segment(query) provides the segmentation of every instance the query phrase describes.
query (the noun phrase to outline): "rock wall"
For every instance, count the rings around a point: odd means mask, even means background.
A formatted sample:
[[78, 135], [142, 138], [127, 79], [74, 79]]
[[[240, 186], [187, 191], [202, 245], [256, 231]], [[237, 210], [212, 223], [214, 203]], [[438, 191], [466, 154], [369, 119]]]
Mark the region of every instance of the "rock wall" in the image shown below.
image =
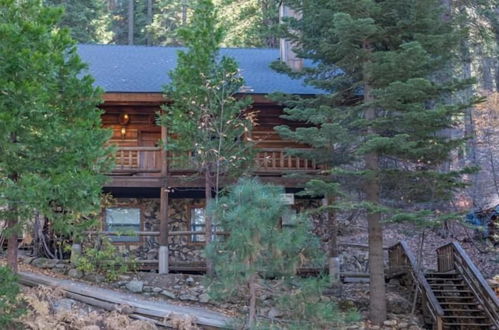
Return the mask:
[[[199, 262], [204, 260], [203, 255], [203, 251], [204, 245], [199, 243], [191, 243], [189, 235], [176, 235], [169, 238], [170, 263], [189, 262]], [[160, 200], [148, 198], [128, 198], [126, 199], [116, 199], [116, 206], [131, 207], [137, 207], [142, 209], [142, 227], [143, 231], [159, 231], [159, 218]], [[190, 231], [190, 209], [195, 206], [199, 207], [204, 204], [204, 199], [182, 199], [170, 198], [169, 205], [170, 231]], [[118, 245], [121, 251], [125, 254], [131, 254], [135, 256], [139, 259], [148, 260], [157, 260], [159, 246], [157, 237], [142, 237], [141, 243], [123, 244]], [[314, 232], [320, 237], [325, 251], [327, 239], [327, 225], [325, 222], [325, 217], [320, 214], [314, 214], [309, 217], [313, 224]], [[291, 207], [300, 213], [320, 206], [321, 201], [317, 199], [295, 199], [295, 204]]]

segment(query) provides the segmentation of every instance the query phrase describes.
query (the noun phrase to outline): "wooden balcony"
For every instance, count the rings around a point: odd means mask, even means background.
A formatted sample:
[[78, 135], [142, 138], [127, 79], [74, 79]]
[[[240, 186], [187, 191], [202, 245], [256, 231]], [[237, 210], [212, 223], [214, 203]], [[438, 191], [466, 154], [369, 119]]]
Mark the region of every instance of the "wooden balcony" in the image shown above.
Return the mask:
[[[161, 149], [158, 147], [140, 147], [118, 147], [116, 154], [116, 166], [110, 175], [113, 179], [108, 186], [121, 186], [138, 187], [142, 186], [153, 187], [160, 187], [162, 183], [161, 172], [162, 159], [161, 158]], [[288, 172], [317, 172], [319, 169], [314, 161], [294, 156], [288, 155], [284, 149], [272, 148], [262, 148], [257, 151], [255, 158], [255, 174], [263, 176], [279, 176]], [[174, 177], [179, 177], [194, 174], [194, 166], [190, 165], [189, 157], [181, 157], [170, 154], [168, 158], [168, 170], [169, 184], [175, 182]]]
[[110, 175], [129, 175], [152, 176], [159, 176], [161, 172], [161, 149], [158, 147], [119, 147], [115, 155], [116, 166]]

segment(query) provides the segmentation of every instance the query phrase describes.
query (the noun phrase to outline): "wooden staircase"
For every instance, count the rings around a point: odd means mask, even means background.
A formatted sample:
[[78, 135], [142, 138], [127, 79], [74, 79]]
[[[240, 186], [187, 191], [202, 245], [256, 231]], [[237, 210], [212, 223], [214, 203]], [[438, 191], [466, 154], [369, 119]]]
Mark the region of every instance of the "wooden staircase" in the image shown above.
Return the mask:
[[489, 329], [499, 330], [499, 301], [469, 257], [459, 244], [454, 242], [443, 246], [437, 249], [438, 265], [438, 270], [423, 272], [416, 262], [416, 258], [406, 243], [402, 241], [389, 248], [389, 257], [390, 277], [401, 277], [401, 284], [407, 285], [411, 289], [413, 301], [417, 302], [423, 314], [426, 323], [438, 330], [472, 330]]

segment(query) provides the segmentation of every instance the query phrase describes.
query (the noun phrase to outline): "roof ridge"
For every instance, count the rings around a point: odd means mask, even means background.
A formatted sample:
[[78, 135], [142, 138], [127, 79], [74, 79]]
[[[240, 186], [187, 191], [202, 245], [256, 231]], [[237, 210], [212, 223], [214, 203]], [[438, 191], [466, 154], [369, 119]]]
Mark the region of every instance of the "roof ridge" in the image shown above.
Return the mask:
[[[188, 48], [184, 46], [165, 46], [157, 45], [153, 46], [141, 45], [136, 45], [114, 44], [101, 44], [97, 43], [93, 44], [94, 43], [78, 43], [77, 46], [104, 47], [114, 47], [137, 48], [146, 48], [155, 49], [153, 48], [162, 49], [184, 49]], [[221, 47], [220, 50], [254, 50], [263, 51], [261, 50], [277, 51], [280, 49], [276, 48], [270, 48], [248, 47]]]

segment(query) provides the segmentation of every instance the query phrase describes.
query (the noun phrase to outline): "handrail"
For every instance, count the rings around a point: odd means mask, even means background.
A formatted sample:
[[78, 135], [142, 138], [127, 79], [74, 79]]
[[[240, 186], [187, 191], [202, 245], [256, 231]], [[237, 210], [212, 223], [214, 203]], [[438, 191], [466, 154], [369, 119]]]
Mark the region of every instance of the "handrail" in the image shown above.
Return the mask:
[[[149, 236], [153, 237], [161, 235], [159, 231], [135, 231], [131, 232], [125, 231], [127, 232], [107, 231], [85, 231], [85, 234], [92, 235], [118, 236]], [[204, 231], [171, 231], [167, 233], [170, 236], [175, 236], [196, 235], [203, 235], [207, 233]], [[211, 233], [212, 235], [223, 236], [228, 236], [229, 234], [228, 232], [219, 231]]]
[[159, 147], [138, 146], [137, 146], [125, 146], [121, 147], [118, 147], [117, 150], [130, 151], [161, 151], [161, 148]]
[[423, 307], [427, 307], [438, 330], [442, 329], [444, 312], [423, 273], [418, 266], [415, 256], [409, 248], [407, 243], [405, 241], [401, 241], [389, 248], [389, 268], [392, 273], [397, 273], [403, 271], [410, 274], [413, 280], [419, 287], [423, 296]]
[[460, 244], [456, 242], [452, 242], [437, 248], [438, 262], [438, 271], [447, 271], [454, 270], [460, 273], [463, 277], [474, 293], [476, 297], [483, 307], [485, 312], [487, 313], [494, 323], [496, 328], [499, 328], [499, 300], [482, 275]]

